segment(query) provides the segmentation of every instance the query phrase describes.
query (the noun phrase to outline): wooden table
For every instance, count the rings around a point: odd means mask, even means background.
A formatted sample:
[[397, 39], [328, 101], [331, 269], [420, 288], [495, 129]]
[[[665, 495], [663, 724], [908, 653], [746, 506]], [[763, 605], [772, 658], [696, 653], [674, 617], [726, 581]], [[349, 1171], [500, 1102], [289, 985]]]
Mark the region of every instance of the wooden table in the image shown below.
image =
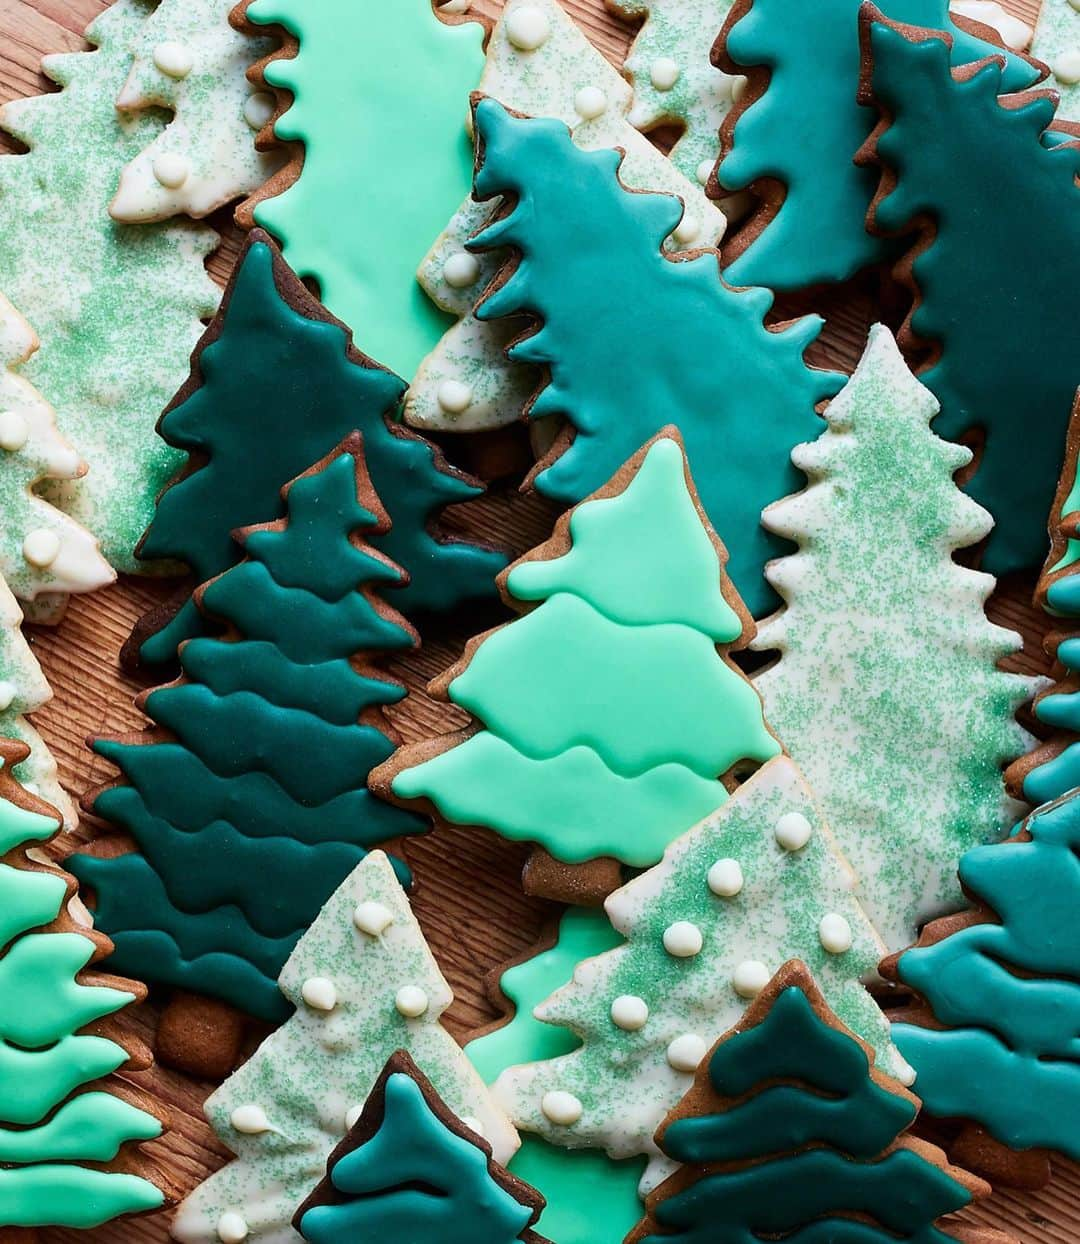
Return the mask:
[[[518, 884], [525, 851], [489, 835], [444, 829], [410, 844], [409, 853], [418, 881], [414, 907], [457, 997], [446, 1021], [459, 1038], [494, 1015], [481, 986], [486, 972], [535, 942], [550, 905], [523, 897]], [[54, 689], [56, 699], [34, 718], [58, 759], [64, 784], [76, 796], [111, 775], [108, 766], [84, 747], [87, 734], [113, 732], [144, 724], [131, 703], [138, 686], [119, 671], [115, 658], [136, 616], [166, 593], [166, 585], [128, 578], [108, 590], [74, 600], [64, 622], [54, 630], [31, 630], [28, 635]], [[49, 89], [38, 68], [42, 53], [81, 49], [83, 27], [106, 6], [99, 0], [0, 0], [0, 102]], [[210, 1087], [161, 1068], [132, 1077], [156, 1095], [172, 1115], [172, 1130], [149, 1149], [186, 1190], [193, 1187], [228, 1156], [203, 1119], [201, 1105]], [[1076, 1244], [1080, 1239], [1080, 1168], [1061, 1161], [1053, 1184], [1037, 1194], [1001, 1194], [971, 1213], [971, 1219], [1011, 1231], [1024, 1244]], [[460, 723], [462, 715], [424, 695], [426, 681], [458, 657], [466, 633], [425, 636], [425, 649], [390, 668], [414, 693], [392, 716], [402, 736], [409, 741]], [[524, 551], [548, 536], [553, 512], [534, 498], [520, 499], [511, 487], [502, 487], [471, 508], [463, 529], [494, 532], [516, 551]], [[852, 365], [874, 307], [865, 292], [850, 290], [815, 308], [831, 317], [813, 361]], [[1008, 668], [1030, 673], [1046, 670], [1041, 641], [1047, 619], [1030, 607], [1031, 579], [1002, 583], [990, 607], [991, 617], [1024, 633], [1024, 652]], [[81, 1233], [58, 1228], [40, 1233], [49, 1244], [92, 1238], [106, 1244], [156, 1244], [167, 1239], [168, 1213]], [[602, 50], [618, 65], [633, 34], [605, 13], [601, 0], [562, 0]], [[236, 236], [226, 210], [211, 221], [227, 236], [209, 266], [222, 284], [236, 252]], [[145, 1038], [152, 1034], [157, 1010], [148, 1004], [126, 1021]], [[1038, 0], [1007, 0], [1007, 8], [1032, 21]], [[494, 13], [500, 0], [479, 0], [475, 8]], [[794, 312], [810, 308], [793, 302]]]

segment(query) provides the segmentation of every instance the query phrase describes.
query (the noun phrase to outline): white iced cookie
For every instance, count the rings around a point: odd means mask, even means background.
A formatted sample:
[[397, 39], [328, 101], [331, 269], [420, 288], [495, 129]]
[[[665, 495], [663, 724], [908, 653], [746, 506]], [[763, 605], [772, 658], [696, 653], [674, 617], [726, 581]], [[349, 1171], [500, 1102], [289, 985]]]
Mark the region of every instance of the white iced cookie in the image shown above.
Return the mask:
[[1042, 0], [1030, 47], [1031, 55], [1050, 66], [1052, 75], [1046, 84], [1059, 92], [1059, 102], [1056, 113], [1057, 119], [1065, 121], [1080, 121], [1080, 13], [1071, 0]]

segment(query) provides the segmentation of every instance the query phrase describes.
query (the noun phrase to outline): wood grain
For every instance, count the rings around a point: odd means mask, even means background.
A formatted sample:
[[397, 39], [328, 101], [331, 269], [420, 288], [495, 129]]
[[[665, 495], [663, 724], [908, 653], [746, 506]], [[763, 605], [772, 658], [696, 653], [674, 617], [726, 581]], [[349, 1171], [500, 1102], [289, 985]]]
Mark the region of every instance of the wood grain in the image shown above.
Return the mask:
[[[409, 847], [419, 884], [415, 899], [418, 916], [457, 996], [447, 1021], [457, 1036], [493, 1018], [481, 983], [488, 970], [535, 943], [551, 905], [524, 897], [518, 881], [526, 850], [486, 834], [442, 829]], [[56, 754], [66, 786], [77, 795], [109, 776], [108, 767], [85, 748], [85, 737], [142, 725], [131, 701], [139, 686], [119, 671], [115, 657], [137, 615], [168, 592], [165, 584], [129, 579], [89, 598], [76, 598], [62, 624], [54, 630], [34, 630], [29, 638], [55, 690], [55, 700], [36, 716], [36, 722]], [[105, 6], [101, 0], [0, 0], [0, 101], [51, 89], [37, 71], [41, 54], [84, 47], [81, 31]], [[227, 1157], [202, 1118], [201, 1106], [209, 1087], [159, 1068], [132, 1078], [169, 1108], [173, 1129], [149, 1149], [183, 1189], [189, 1189]], [[1070, 1163], [1058, 1163], [1054, 1184], [1034, 1195], [1001, 1194], [971, 1213], [972, 1220], [1008, 1229], [1024, 1244], [1075, 1244], [1080, 1237], [1080, 1170]], [[414, 693], [393, 715], [400, 733], [409, 741], [462, 723], [458, 712], [426, 698], [425, 682], [457, 658], [468, 632], [425, 635], [425, 649], [392, 667]], [[502, 486], [455, 520], [464, 531], [493, 532], [520, 553], [549, 536], [553, 514], [549, 506]], [[864, 284], [847, 289], [815, 308], [829, 314], [829, 323], [813, 361], [851, 365], [874, 310], [874, 290]], [[1031, 579], [1018, 579], [1001, 584], [989, 610], [995, 619], [1022, 632], [1025, 649], [1008, 667], [1028, 673], [1046, 670], [1041, 641], [1047, 621], [1030, 607]], [[83, 1233], [57, 1229], [41, 1233], [47, 1244], [93, 1238], [105, 1244], [159, 1244], [167, 1239], [167, 1213]], [[633, 34], [607, 14], [600, 0], [563, 0], [610, 60], [618, 64]], [[209, 270], [222, 283], [237, 248], [227, 211], [213, 221], [227, 235]], [[149, 1004], [125, 1020], [143, 1038], [151, 1036], [157, 1011]], [[1008, 0], [1007, 7], [1031, 21], [1038, 0]], [[479, 10], [495, 11], [499, 0], [480, 0]], [[783, 314], [809, 308], [790, 299]]]

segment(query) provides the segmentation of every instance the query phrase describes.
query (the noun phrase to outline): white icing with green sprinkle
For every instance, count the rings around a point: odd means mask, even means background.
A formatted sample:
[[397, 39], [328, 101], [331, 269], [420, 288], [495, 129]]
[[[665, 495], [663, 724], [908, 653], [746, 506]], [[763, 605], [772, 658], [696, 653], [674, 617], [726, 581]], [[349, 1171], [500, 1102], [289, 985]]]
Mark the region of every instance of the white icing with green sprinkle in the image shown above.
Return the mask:
[[1060, 100], [1056, 115], [1059, 120], [1080, 121], [1080, 11], [1068, 0], [1042, 0], [1031, 48], [1032, 55], [1050, 66], [1051, 74], [1045, 85], [1059, 92]]
[[[453, 999], [384, 852], [371, 852], [334, 894], [285, 964], [278, 985], [297, 1011], [208, 1100], [204, 1109], [215, 1132], [238, 1157], [203, 1183], [182, 1204], [172, 1228], [174, 1238], [187, 1244], [219, 1244], [218, 1224], [232, 1216], [248, 1225], [248, 1240], [262, 1244], [294, 1244], [302, 1238], [289, 1225], [297, 1208], [324, 1175], [328, 1156], [347, 1131], [347, 1119], [364, 1103], [389, 1056], [401, 1048], [412, 1056], [456, 1115], [477, 1118], [498, 1162], [506, 1163], [518, 1147], [517, 1133], [495, 1103], [462, 1050], [438, 1021]], [[354, 918], [359, 905], [379, 905], [391, 918], [377, 935], [362, 931]], [[255, 1133], [238, 1130], [232, 1118], [239, 1108], [259, 1107], [271, 1128]], [[333, 1004], [327, 1009], [328, 990], [317, 991], [316, 1008], [304, 1002], [304, 986], [314, 981], [333, 986]], [[403, 990], [411, 1000], [422, 990], [426, 1005], [421, 1015], [408, 1017], [399, 1002]]]
[[1042, 681], [999, 672], [995, 663], [1021, 649], [1020, 636], [991, 624], [983, 612], [994, 578], [956, 564], [952, 554], [981, 540], [993, 526], [989, 514], [957, 489], [952, 474], [971, 460], [969, 450], [937, 439], [929, 426], [938, 409], [936, 399], [911, 375], [888, 329], [876, 325], [856, 373], [826, 410], [827, 429], [816, 442], [795, 448], [792, 461], [809, 476], [810, 487], [767, 508], [762, 520], [768, 529], [795, 541], [800, 551], [770, 564], [765, 573], [788, 607], [761, 624], [753, 648], [780, 651], [779, 660], [755, 679], [771, 727], [810, 780], [836, 838], [858, 874], [863, 905], [892, 952], [911, 944], [922, 921], [964, 905], [956, 873], [958, 859], [968, 848], [1001, 838], [1020, 812], [1004, 793], [1001, 766], [1033, 745], [1013, 715]]
[[[671, 1168], [652, 1142], [655, 1129], [691, 1086], [692, 1070], [683, 1070], [689, 1050], [710, 1047], [743, 1013], [746, 1003], [736, 977], [748, 965], [764, 965], [770, 974], [793, 957], [810, 966], [830, 1005], [845, 1024], [875, 1047], [882, 1068], [911, 1082], [911, 1072], [891, 1042], [888, 1023], [859, 979], [873, 973], [884, 948], [852, 893], [853, 875], [837, 849], [806, 784], [792, 760], [782, 756], [769, 762], [737, 790], [720, 809], [669, 846], [662, 861], [610, 896], [605, 907], [613, 926], [628, 939], [626, 944], [577, 966], [573, 980], [536, 1008], [537, 1018], [571, 1029], [584, 1043], [569, 1055], [506, 1070], [495, 1085], [495, 1096], [519, 1126], [565, 1146], [603, 1148], [612, 1156], [651, 1155], [642, 1191], [652, 1188]], [[820, 940], [820, 922], [830, 914], [845, 916], [851, 929], [852, 947], [841, 954], [827, 951]], [[793, 813], [806, 817], [812, 831], [803, 848], [791, 852], [777, 841], [776, 824]], [[718, 859], [737, 861], [743, 879], [734, 895], [718, 896], [708, 881]], [[629, 1030], [613, 1021], [612, 1006], [627, 995], [645, 1002], [648, 1018], [640, 1028]], [[681, 958], [664, 947], [667, 933], [690, 924], [702, 934], [702, 950]], [[581, 1103], [580, 1118], [560, 1126], [543, 1107], [552, 1094], [569, 1094]]]
[[[623, 182], [632, 188], [664, 191], [678, 195], [687, 207], [684, 237], [693, 221], [693, 239], [681, 245], [714, 246], [723, 235], [726, 222], [718, 207], [705, 197], [699, 184], [686, 178], [626, 121], [631, 101], [631, 89], [554, 0], [510, 0], [490, 39], [480, 92], [527, 116], [556, 117], [572, 128], [575, 142], [584, 149], [619, 147], [627, 152], [619, 173]], [[528, 400], [540, 383], [536, 369], [507, 361], [504, 349], [523, 326], [514, 320], [482, 323], [471, 313], [506, 255], [481, 255], [472, 283], [459, 284], [466, 241], [484, 225], [496, 207], [468, 200], [461, 206], [420, 267], [418, 279], [435, 304], [459, 318], [419, 368], [405, 401], [405, 421], [417, 427], [461, 432], [507, 425], [521, 419]], [[510, 40], [506, 25], [526, 9], [546, 23], [547, 37], [532, 50], [523, 50]], [[446, 400], [468, 394], [468, 401]]]
[[[276, 38], [250, 35], [233, 29], [228, 19], [235, 0], [162, 0], [158, 8], [148, 17], [135, 43], [132, 67], [115, 101], [118, 108], [136, 111], [158, 106], [173, 110], [172, 120], [124, 167], [110, 211], [116, 220], [131, 222], [160, 221], [182, 212], [199, 219], [235, 199], [250, 194], [280, 168], [286, 155], [280, 151], [261, 153], [254, 148], [257, 129], [248, 118], [249, 113], [258, 119], [258, 89], [247, 80], [246, 71], [278, 45]], [[185, 161], [185, 177], [175, 186], [164, 185], [154, 171], [161, 156]]]
[[214, 231], [185, 220], [165, 225], [120, 226], [107, 215], [121, 169], [163, 129], [164, 116], [156, 110], [134, 116], [118, 114], [114, 102], [128, 72], [142, 25], [155, 6], [150, 0], [118, 0], [86, 30], [97, 51], [47, 56], [41, 67], [63, 90], [0, 107], [0, 125], [29, 147], [29, 154], [0, 156], [0, 201], [5, 219], [0, 235], [0, 287], [37, 333], [42, 344], [21, 371], [55, 409], [58, 426], [90, 466], [85, 478], [45, 488], [45, 492], [99, 537], [105, 557], [119, 570], [137, 570], [133, 549], [152, 516], [155, 497], [183, 458], [155, 435], [159, 413], [188, 375], [190, 352], [202, 332], [200, 319], [212, 315], [221, 294], [204, 270], [204, 258], [218, 241]]

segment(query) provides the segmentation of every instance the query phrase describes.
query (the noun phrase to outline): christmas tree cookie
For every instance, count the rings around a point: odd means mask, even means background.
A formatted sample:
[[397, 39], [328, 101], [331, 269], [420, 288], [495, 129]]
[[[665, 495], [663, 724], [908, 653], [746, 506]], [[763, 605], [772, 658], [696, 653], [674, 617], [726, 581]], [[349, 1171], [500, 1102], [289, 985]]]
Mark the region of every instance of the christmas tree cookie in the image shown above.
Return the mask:
[[71, 869], [95, 891], [97, 924], [115, 940], [114, 963], [146, 979], [223, 999], [240, 1010], [273, 1022], [288, 1014], [275, 982], [285, 960], [326, 899], [372, 846], [426, 828], [423, 821], [375, 798], [367, 789], [367, 772], [392, 753], [395, 739], [381, 709], [404, 698], [404, 688], [378, 671], [377, 654], [416, 646], [418, 636], [377, 594], [401, 579], [400, 569], [362, 542], [362, 533], [385, 529], [386, 519], [366, 473], [360, 435], [355, 434], [291, 485], [285, 494], [286, 518], [238, 533], [246, 559], [198, 590], [199, 607], [229, 627], [223, 638], [194, 638], [181, 649], [182, 679], [146, 693], [137, 702], [154, 724], [144, 733], [95, 740], [94, 749], [120, 769], [122, 778], [85, 796], [86, 808], [133, 837], [141, 851], [114, 858], [72, 857]]
[[297, 1211], [293, 1224], [309, 1244], [336, 1244], [348, 1237], [376, 1239], [384, 1233], [400, 1240], [439, 1240], [441, 1244], [550, 1244], [530, 1229], [543, 1209], [543, 1198], [492, 1160], [490, 1145], [465, 1122], [456, 1118], [412, 1058], [403, 1049], [390, 1057], [352, 1129], [330, 1157], [327, 1176]]
[[875, 1048], [878, 1062], [890, 1074], [908, 1076], [908, 1068], [890, 1041], [887, 1022], [860, 981], [875, 969], [883, 947], [852, 891], [855, 877], [837, 849], [805, 782], [791, 759], [778, 756], [753, 775], [715, 812], [673, 842], [656, 865], [607, 898], [606, 912], [625, 944], [580, 964], [572, 981], [536, 1008], [537, 1019], [567, 1028], [582, 1042], [574, 1051], [505, 1071], [495, 1084], [496, 1097], [519, 1126], [569, 1148], [599, 1147], [615, 1158], [644, 1153], [652, 1159], [642, 1189], [654, 1187], [670, 1169], [652, 1141], [655, 1129], [688, 1088], [691, 1077], [717, 1035], [737, 1019], [746, 1001], [762, 989], [777, 966], [796, 956], [808, 962], [836, 1013]]
[[483, 70], [483, 25], [433, 11], [428, 0], [372, 7], [339, 0], [312, 5], [305, 0], [246, 0], [246, 27], [255, 34], [281, 33], [285, 48], [261, 68], [263, 85], [277, 94], [282, 112], [273, 123], [272, 138], [291, 147], [289, 164], [240, 208], [238, 219], [246, 228], [257, 222], [281, 241], [287, 262], [302, 279], [314, 278], [327, 308], [359, 332], [373, 355], [408, 378], [434, 346], [448, 323], [415, 282], [417, 269], [448, 216], [469, 192], [472, 158], [466, 127], [467, 101]]
[[[827, 0], [813, 6], [790, 5], [784, 0], [736, 0], [717, 46], [717, 63], [729, 73], [747, 74], [749, 85], [724, 123], [718, 180], [724, 191], [754, 190], [761, 204], [725, 246], [726, 278], [736, 285], [761, 284], [779, 292], [848, 279], [861, 269], [888, 257], [889, 251], [880, 238], [868, 234], [864, 221], [878, 180], [869, 168], [855, 166], [854, 157], [872, 130], [875, 114], [857, 99], [861, 58], [858, 20], [861, 0]], [[888, 15], [897, 22], [947, 31], [951, 42], [944, 59], [960, 66], [1003, 50], [983, 37], [992, 33], [950, 13], [947, 0], [888, 0]], [[1000, 85], [1005, 92], [1029, 86], [1041, 75], [1026, 59], [1010, 56]], [[982, 228], [971, 230], [972, 243], [985, 244]]]
[[206, 1102], [206, 1113], [216, 1133], [238, 1157], [190, 1194], [171, 1228], [180, 1244], [220, 1244], [220, 1240], [283, 1241], [297, 1238], [288, 1227], [297, 1209], [324, 1176], [328, 1157], [355, 1123], [389, 1056], [404, 1049], [423, 1069], [450, 1110], [488, 1143], [496, 1162], [505, 1164], [518, 1145], [515, 1131], [495, 1105], [466, 1057], [439, 1020], [453, 1000], [385, 854], [373, 852], [344, 881], [294, 950], [281, 974], [280, 987], [297, 1012]]
[[1005, 843], [971, 850], [960, 860], [960, 879], [975, 908], [930, 924], [913, 947], [885, 969], [920, 995], [926, 1005], [901, 1013], [893, 1028], [896, 1043], [917, 1070], [919, 1092], [928, 1111], [943, 1118], [970, 1120], [1010, 1150], [1052, 1149], [1080, 1158], [1080, 1061], [1077, 1057], [1077, 1035], [1080, 1025], [1080, 795], [1073, 791], [1029, 816]]
[[93, 965], [108, 952], [107, 940], [77, 921], [69, 905], [75, 893], [75, 880], [49, 863], [41, 850], [62, 828], [57, 810], [23, 789], [11, 771], [26, 758], [27, 747], [12, 740], [0, 740], [0, 1229], [57, 1226], [92, 1228], [120, 1216], [155, 1210], [164, 1203], [164, 1193], [144, 1176], [150, 1171], [135, 1145], [162, 1134], [161, 1120], [137, 1106], [135, 1092], [104, 1079], [122, 1067], [146, 1067], [145, 1051], [115, 1039], [108, 1018], [146, 995], [143, 986], [98, 973]]
[[[632, 90], [555, 0], [509, 0], [491, 36], [479, 91], [523, 115], [558, 118], [571, 128], [574, 143], [583, 148], [618, 147], [626, 153], [619, 174], [631, 188], [666, 191], [679, 196], [687, 209], [665, 244], [676, 249], [717, 244], [727, 224], [722, 214], [705, 196], [696, 180], [689, 179], [627, 122]], [[467, 248], [468, 241], [490, 219], [492, 206], [467, 198], [419, 268], [419, 281], [434, 303], [458, 319], [419, 367], [406, 399], [404, 417], [413, 426], [458, 431], [501, 426], [520, 420], [540, 378], [536, 368], [507, 359], [506, 347], [521, 327], [513, 323], [482, 321], [474, 313], [475, 304], [499, 267], [498, 255], [473, 255]]]
[[39, 346], [37, 336], [16, 309], [0, 294], [0, 512], [5, 517], [0, 532], [0, 572], [19, 599], [46, 608], [54, 619], [63, 611], [67, 593], [92, 591], [112, 581], [116, 575], [101, 555], [95, 538], [74, 520], [36, 494], [35, 489], [45, 481], [76, 481], [87, 469], [57, 430], [54, 411], [20, 372]]
[[687, 178], [706, 184], [719, 155], [718, 131], [742, 86], [741, 77], [723, 72], [712, 64], [711, 52], [732, 0], [607, 0], [608, 7], [618, 16], [631, 21], [645, 20], [623, 65], [633, 89], [634, 102], [628, 121], [644, 132], [661, 125], [677, 125], [683, 131], [669, 153], [672, 161]]
[[276, 104], [272, 93], [258, 91], [247, 79], [248, 68], [278, 47], [275, 38], [259, 37], [233, 29], [228, 22], [234, 0], [162, 0], [145, 21], [134, 46], [134, 60], [115, 102], [119, 110], [138, 113], [154, 108], [169, 108], [173, 117], [122, 170], [117, 191], [109, 209], [114, 219], [128, 224], [164, 220], [181, 212], [199, 219], [235, 199], [252, 193], [283, 165], [282, 153], [256, 151], [255, 134], [269, 123]]
[[[489, 990], [504, 1015], [486, 1029], [475, 1034], [465, 1048], [471, 1062], [489, 1085], [511, 1066], [567, 1054], [579, 1043], [572, 1032], [537, 1020], [532, 1009], [555, 990], [569, 982], [578, 964], [618, 945], [621, 939], [599, 908], [569, 908], [539, 946], [489, 978]], [[645, 1164], [643, 1159], [612, 1160], [598, 1150], [562, 1148], [527, 1132], [509, 1165], [510, 1171], [548, 1199], [538, 1226], [561, 1244], [621, 1244], [640, 1216], [641, 1206], [637, 1188]]]
[[861, 901], [890, 950], [909, 945], [923, 921], [963, 905], [955, 863], [968, 847], [1003, 837], [1015, 818], [1015, 807], [1004, 792], [1001, 766], [1027, 749], [1032, 740], [1014, 719], [1018, 706], [1036, 690], [1039, 680], [1003, 673], [996, 665], [1021, 649], [1020, 636], [990, 623], [983, 609], [994, 579], [956, 563], [953, 554], [982, 540], [993, 525], [989, 515], [957, 489], [952, 475], [970, 461], [970, 450], [941, 441], [930, 428], [939, 404], [909, 372], [888, 329], [878, 325], [849, 384], [824, 412], [828, 430], [816, 442], [798, 447], [792, 457], [811, 482], [807, 489], [767, 508], [762, 520], [770, 529], [798, 543], [800, 551], [769, 566], [767, 574], [787, 607], [763, 623], [752, 646], [780, 657], [755, 679], [769, 722], [812, 784], [834, 833], [859, 876]]
[[[947, 42], [932, 33], [922, 36], [868, 15], [862, 27], [866, 61], [861, 97], [874, 100], [883, 118], [860, 157], [880, 167], [882, 182], [869, 221], [875, 231], [888, 234], [919, 229], [899, 270], [916, 293], [916, 304], [900, 341], [905, 349], [929, 343], [936, 361], [919, 376], [941, 402], [938, 434], [954, 441], [976, 430], [984, 442], [968, 491], [993, 514], [996, 524], [982, 560], [983, 568], [997, 575], [1040, 564], [1045, 552], [1045, 530], [1080, 370], [1064, 320], [1063, 292], [1071, 284], [1070, 265], [1080, 262], [1080, 189], [1076, 184], [1080, 152], [1074, 145], [1043, 146], [1043, 137], [1053, 118], [1053, 100], [1043, 91], [999, 101], [1008, 84], [999, 59], [952, 72]], [[1015, 351], [1039, 357], [1038, 366], [1017, 369], [1008, 357]], [[995, 208], [972, 229], [973, 211], [991, 201]]]
[[874, 1052], [836, 1018], [804, 963], [786, 963], [731, 1031], [719, 1040], [698, 1071], [692, 1088], [664, 1122], [656, 1139], [669, 1158], [686, 1164], [650, 1195], [647, 1216], [626, 1244], [688, 1244], [706, 1239], [726, 1244], [781, 1238], [887, 1244], [898, 1239], [939, 1244], [1011, 1244], [1006, 1235], [941, 1219], [990, 1194], [990, 1186], [949, 1164], [940, 1149], [905, 1134], [915, 1119], [920, 1103], [910, 1092], [869, 1064]]
[[743, 642], [748, 620], [724, 573], [725, 553], [699, 507], [677, 434], [670, 428], [631, 460], [609, 485], [561, 520], [552, 539], [516, 563], [500, 579], [505, 601], [522, 616], [470, 642], [463, 659], [436, 682], [437, 691], [477, 720], [466, 730], [408, 746], [372, 776], [373, 788], [407, 804], [420, 803], [456, 824], [486, 826], [504, 837], [537, 844], [563, 865], [577, 866], [607, 858], [636, 869], [657, 863], [668, 843], [724, 801], [731, 770], [765, 761], [780, 750], [762, 718], [760, 699], [726, 653]]
[[1059, 100], [1055, 116], [1057, 122], [1080, 122], [1080, 13], [1066, 0], [1044, 0], [1040, 7], [1031, 48], [1032, 55], [1049, 66], [1052, 75], [1046, 84], [1058, 92]]
[[392, 525], [374, 534], [379, 547], [408, 571], [408, 582], [395, 597], [410, 612], [436, 611], [495, 594], [494, 579], [506, 559], [494, 550], [445, 538], [432, 529], [441, 507], [479, 495], [478, 483], [449, 467], [434, 445], [393, 422], [404, 383], [355, 349], [348, 328], [328, 314], [285, 264], [270, 237], [257, 229], [250, 236], [219, 312], [196, 351], [189, 380], [162, 416], [158, 430], [168, 443], [189, 453], [188, 463], [159, 497], [151, 524], [139, 546], [139, 557], [178, 559], [190, 568], [187, 585], [169, 605], [144, 617], [125, 650], [126, 664], [172, 663], [179, 643], [204, 629], [191, 599], [192, 588], [229, 568], [242, 555], [232, 533], [238, 527], [276, 519], [284, 513], [281, 487], [356, 428], [362, 431], [368, 468]]
[[118, 0], [86, 30], [94, 51], [46, 56], [42, 69], [63, 90], [5, 104], [0, 111], [0, 125], [30, 151], [0, 158], [0, 200], [7, 224], [0, 237], [0, 287], [40, 337], [41, 347], [21, 368], [21, 375], [55, 408], [59, 429], [90, 466], [86, 477], [56, 485], [46, 491], [99, 539], [107, 560], [120, 571], [136, 571], [134, 548], [151, 515], [155, 496], [176, 468], [179, 456], [154, 434], [154, 420], [187, 373], [189, 355], [202, 329], [200, 320], [213, 314], [220, 294], [203, 267], [218, 238], [212, 230], [186, 221], [131, 229], [117, 224], [107, 213], [122, 167], [160, 132], [163, 120], [156, 111], [129, 118], [117, 113], [115, 104], [144, 23], [154, 6], [151, 0]]
[[517, 118], [491, 98], [476, 104], [476, 122], [482, 156], [474, 188], [479, 199], [507, 196], [516, 203], [469, 244], [475, 249], [512, 248], [476, 312], [481, 320], [513, 319], [521, 336], [510, 350], [511, 358], [546, 367], [545, 379], [527, 411], [533, 421], [562, 415], [570, 426], [536, 470], [534, 482], [539, 493], [568, 506], [603, 485], [646, 441], [670, 423], [680, 428], [708, 518], [733, 551], [731, 577], [755, 617], [776, 599], [761, 575], [764, 562], [783, 551], [783, 544], [760, 529], [760, 510], [797, 483], [788, 456], [791, 446], [821, 429], [813, 407], [838, 389], [841, 377], [806, 366], [803, 352], [818, 334], [822, 321], [810, 316], [776, 329], [763, 324], [773, 296], [763, 289], [735, 290], [723, 283], [715, 250], [704, 250], [684, 259], [671, 259], [661, 245], [683, 217], [683, 204], [674, 196], [630, 191], [619, 179], [620, 154], [614, 150], [581, 151], [559, 120]]

